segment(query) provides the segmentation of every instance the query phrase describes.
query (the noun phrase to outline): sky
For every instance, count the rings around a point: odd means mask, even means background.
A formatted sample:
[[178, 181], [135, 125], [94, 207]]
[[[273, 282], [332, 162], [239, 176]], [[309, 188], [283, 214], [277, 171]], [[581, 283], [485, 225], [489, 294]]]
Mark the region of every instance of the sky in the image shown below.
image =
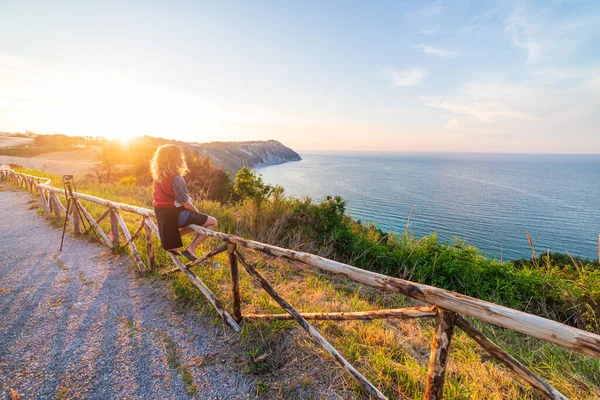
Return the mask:
[[320, 1], [133, 1], [64, 2], [0, 0], [0, 131], [100, 135], [113, 138], [147, 135], [197, 142], [277, 139], [296, 150], [564, 153], [600, 153], [600, 2], [596, 1]]

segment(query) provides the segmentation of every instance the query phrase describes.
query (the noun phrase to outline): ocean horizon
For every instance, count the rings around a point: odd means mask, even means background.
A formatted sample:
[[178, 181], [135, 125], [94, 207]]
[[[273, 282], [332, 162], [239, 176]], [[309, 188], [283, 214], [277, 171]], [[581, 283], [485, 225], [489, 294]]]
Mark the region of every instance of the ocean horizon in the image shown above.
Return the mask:
[[600, 179], [600, 154], [460, 153], [422, 152], [336, 152], [312, 151], [301, 153], [302, 161], [258, 168], [266, 183], [282, 185], [289, 196], [306, 197], [321, 200], [329, 196], [341, 195], [347, 201], [347, 214], [363, 222], [372, 222], [380, 229], [400, 233], [404, 231], [411, 208], [415, 206], [409, 229], [417, 238], [436, 233], [441, 241], [460, 240], [477, 247], [488, 257], [505, 260], [530, 257], [531, 251], [525, 231], [530, 232], [536, 252], [568, 252], [573, 255], [593, 259], [598, 258], [598, 235], [600, 231], [600, 211], [597, 206], [600, 190], [593, 184]]

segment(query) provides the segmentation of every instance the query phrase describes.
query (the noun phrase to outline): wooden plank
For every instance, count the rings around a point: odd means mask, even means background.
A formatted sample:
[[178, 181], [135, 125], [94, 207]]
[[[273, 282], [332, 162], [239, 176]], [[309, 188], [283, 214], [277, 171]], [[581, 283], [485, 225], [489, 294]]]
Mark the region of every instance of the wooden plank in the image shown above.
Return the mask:
[[446, 368], [449, 355], [450, 345], [452, 338], [456, 313], [438, 308], [438, 312], [436, 318], [435, 334], [432, 343], [428, 373], [427, 380], [427, 387], [424, 399], [433, 400], [437, 400], [442, 399]]
[[215, 256], [225, 251], [227, 251], [227, 245], [225, 244], [219, 246], [200, 257], [199, 257], [194, 261], [187, 264], [185, 265], [188, 267], [194, 266], [203, 262], [210, 258]]
[[151, 229], [154, 234], [159, 238], [159, 232], [158, 228], [154, 222], [150, 219], [148, 218], [146, 221], [147, 226]]
[[344, 276], [364, 284], [387, 291], [400, 294], [453, 311], [479, 319], [483, 321], [514, 330], [586, 355], [600, 359], [600, 336], [547, 319], [492, 303], [435, 287], [408, 281], [365, 270], [308, 253], [283, 248], [245, 239], [237, 236], [208, 230], [195, 225], [188, 226], [197, 232], [251, 249], [263, 252], [274, 257], [283, 257], [306, 264], [327, 272]]
[[279, 296], [269, 283], [259, 274], [253, 266], [248, 263], [238, 251], [235, 251], [235, 254], [246, 270], [263, 289], [287, 312], [300, 324], [302, 328], [326, 350], [338, 363], [342, 365], [347, 372], [358, 382], [369, 395], [377, 399], [387, 399], [384, 395], [347, 361], [343, 357], [334, 347], [287, 302]]
[[99, 224], [100, 224], [101, 221], [108, 215], [109, 215], [110, 211], [110, 209], [107, 209], [101, 216], [96, 219], [96, 223]]
[[77, 200], [78, 199], [73, 199], [72, 210], [72, 219], [71, 221], [73, 224], [74, 235], [77, 236], [81, 235], [81, 229], [80, 206]]
[[[57, 203], [58, 207], [62, 210], [62, 212], [66, 214], [66, 209], [64, 205], [59, 201]], [[68, 215], [68, 218], [71, 223], [73, 223], [73, 217], [70, 215]]]
[[112, 247], [115, 252], [120, 246], [120, 240], [119, 231], [118, 224], [119, 226], [117, 215], [116, 217], [117, 210], [109, 206], [111, 227], [112, 239]]
[[[435, 317], [437, 314], [437, 309], [433, 306], [423, 306], [421, 307], [411, 307], [399, 309], [378, 310], [359, 312], [336, 312], [328, 313], [324, 312], [314, 313], [299, 313], [305, 320], [366, 320], [396, 318], [420, 318]], [[288, 314], [245, 314], [243, 317], [248, 320], [258, 319], [269, 320], [290, 320], [294, 318]]]
[[51, 192], [47, 191], [45, 191], [45, 195], [48, 201], [48, 206], [50, 214], [51, 213], [54, 211], [54, 203], [50, 195], [51, 195]]
[[50, 213], [49, 207], [47, 203], [43, 188], [42, 190], [42, 187], [38, 187], [39, 192], [42, 200], [42, 205], [44, 209], [46, 215], [49, 215]]
[[54, 212], [54, 217], [55, 215], [56, 219], [60, 221], [62, 218], [61, 219], [60, 208], [58, 198], [55, 193], [49, 193], [50, 197], [50, 201], [52, 205], [52, 208]]
[[138, 251], [133, 241], [127, 226], [124, 220], [118, 211], [115, 211], [115, 214], [122, 231], [128, 244], [131, 251], [133, 257], [140, 272], [142, 272], [146, 270], [145, 264], [144, 264]]
[[142, 231], [145, 225], [144, 221], [143, 219], [141, 223], [135, 232], [131, 237], [131, 239], [127, 243], [135, 241]]
[[223, 307], [220, 302], [208, 287], [202, 282], [200, 278], [195, 274], [180, 261], [177, 256], [171, 253], [167, 252], [174, 264], [188, 277], [207, 299], [224, 321], [227, 324], [237, 332], [242, 331], [239, 325]]
[[232, 284], [233, 308], [233, 316], [236, 321], [239, 322], [242, 320], [241, 307], [240, 290], [239, 283], [239, 269], [236, 254], [235, 255], [236, 245], [234, 244], [228, 244], [227, 248], [229, 259]]
[[90, 224], [96, 231], [100, 236], [106, 245], [110, 248], [114, 247], [113, 246], [110, 240], [99, 225], [96, 222], [93, 217], [85, 208], [81, 203], [78, 203], [79, 208], [86, 218]]
[[147, 249], [147, 263], [149, 271], [156, 271], [155, 253], [155, 249], [154, 242], [151, 229], [148, 224], [148, 218], [144, 216], [143, 224], [145, 232], [146, 243]]
[[[227, 245], [221, 245], [202, 256], [197, 259], [196, 261], [185, 264], [188, 268], [199, 264], [208, 259], [227, 250]], [[170, 270], [161, 272], [161, 275], [165, 276], [181, 271], [177, 267]]]
[[541, 392], [547, 399], [564, 400], [568, 398], [551, 386], [533, 372], [524, 366], [517, 360], [493, 342], [482, 333], [473, 327], [470, 323], [460, 316], [456, 316], [455, 324], [476, 342], [492, 356], [518, 375], [522, 379]]

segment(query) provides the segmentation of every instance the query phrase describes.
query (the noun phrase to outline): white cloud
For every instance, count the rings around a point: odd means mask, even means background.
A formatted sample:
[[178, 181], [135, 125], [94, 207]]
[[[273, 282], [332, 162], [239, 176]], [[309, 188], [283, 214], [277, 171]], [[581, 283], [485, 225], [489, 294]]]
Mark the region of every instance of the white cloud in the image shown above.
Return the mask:
[[514, 9], [504, 22], [505, 32], [514, 45], [526, 51], [528, 63], [537, 64], [555, 59], [563, 58], [580, 47], [587, 37], [585, 30], [593, 26], [600, 18], [597, 10], [590, 10], [586, 13], [582, 12], [577, 15], [569, 17], [550, 15], [547, 10], [530, 9], [522, 4]]
[[[422, 98], [425, 105], [447, 111], [446, 121], [444, 127], [454, 132], [472, 135], [473, 140], [478, 140], [482, 137], [495, 137], [498, 141], [513, 140], [515, 144], [521, 143], [530, 147], [535, 143], [559, 151], [562, 142], [564, 152], [571, 148], [577, 151], [596, 151], [600, 150], [597, 129], [600, 124], [600, 80], [597, 76], [600, 71], [600, 65], [593, 67], [570, 68], [566, 70], [546, 68], [532, 71], [526, 81], [516, 84], [496, 79], [491, 79], [484, 81], [474, 81], [461, 86], [454, 94], [434, 97]], [[519, 151], [519, 147], [512, 150]]]
[[422, 52], [426, 54], [430, 54], [445, 58], [455, 57], [459, 54], [455, 51], [448, 50], [422, 43], [414, 46], [414, 48], [418, 49]]
[[528, 58], [528, 62], [535, 62], [541, 60], [544, 52], [548, 50], [548, 43], [544, 44], [535, 31], [538, 29], [528, 16], [524, 14], [515, 12], [505, 21], [505, 31], [510, 37], [514, 45], [527, 51]]
[[543, 102], [545, 96], [549, 94], [547, 89], [520, 84], [516, 84], [495, 80], [491, 81], [474, 81], [461, 86], [454, 95], [425, 98], [425, 104], [431, 107], [441, 108], [459, 115], [491, 124], [507, 120], [537, 120], [542, 111], [539, 106]]
[[405, 69], [399, 69], [387, 67], [388, 68], [384, 68], [380, 71], [380, 75], [390, 80], [394, 87], [402, 87], [415, 86], [420, 84], [423, 80], [427, 74], [427, 72], [424, 68], [420, 67], [413, 67]]

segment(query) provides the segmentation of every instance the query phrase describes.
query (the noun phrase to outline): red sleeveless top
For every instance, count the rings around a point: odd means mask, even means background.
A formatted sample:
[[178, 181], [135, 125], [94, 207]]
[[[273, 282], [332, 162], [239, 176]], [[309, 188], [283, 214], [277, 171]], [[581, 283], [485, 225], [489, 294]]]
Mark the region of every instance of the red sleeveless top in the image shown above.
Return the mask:
[[172, 180], [175, 174], [169, 174], [164, 180], [160, 181], [154, 181], [153, 194], [153, 206], [156, 208], [175, 208], [175, 194], [173, 190]]

